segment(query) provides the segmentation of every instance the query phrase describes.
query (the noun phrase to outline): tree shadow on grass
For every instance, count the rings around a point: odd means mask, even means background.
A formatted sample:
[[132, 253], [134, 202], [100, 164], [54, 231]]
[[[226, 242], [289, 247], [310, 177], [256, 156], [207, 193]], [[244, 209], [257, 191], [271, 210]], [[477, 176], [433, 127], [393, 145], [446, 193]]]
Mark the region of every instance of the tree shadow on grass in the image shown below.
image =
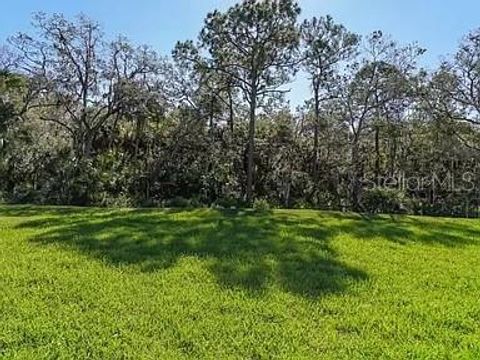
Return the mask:
[[[263, 294], [269, 286], [277, 286], [286, 291], [310, 298], [316, 298], [324, 294], [346, 291], [350, 284], [367, 278], [366, 273], [343, 263], [336, 259], [335, 251], [330, 247], [331, 229], [324, 228], [313, 220], [294, 215], [288, 219], [267, 212], [199, 210], [104, 210], [78, 209], [74, 212], [51, 209], [20, 223], [17, 228], [33, 230], [32, 242], [44, 244], [59, 244], [102, 260], [114, 266], [126, 266], [133, 265], [145, 272], [158, 271], [172, 267], [183, 257], [195, 257], [203, 260], [220, 285], [229, 289], [243, 289], [254, 295]], [[22, 216], [21, 211], [7, 210], [10, 216]], [[35, 216], [34, 211], [30, 208], [26, 215]], [[5, 210], [0, 209], [0, 217]]]
[[346, 291], [351, 284], [366, 279], [367, 274], [340, 261], [330, 243], [333, 238], [344, 234], [362, 241], [372, 241], [379, 238], [402, 244], [418, 242], [430, 245], [455, 246], [479, 244], [477, 228], [457, 221], [403, 216], [398, 217], [378, 216], [367, 218], [352, 214], [309, 212], [271, 212], [196, 210], [118, 210], [41, 207], [0, 207], [0, 216], [31, 217], [19, 224], [19, 228], [34, 230], [31, 241], [43, 244], [60, 244], [102, 260], [114, 266], [136, 265], [143, 272], [159, 271], [174, 266], [180, 258], [190, 256], [206, 260], [206, 264], [221, 286], [230, 289], [243, 289], [253, 294], [261, 294], [272, 284], [286, 291], [314, 299], [324, 294]]
[[353, 214], [348, 217], [346, 221], [340, 221], [336, 228], [337, 232], [343, 233], [347, 233], [356, 238], [366, 240], [380, 238], [385, 239], [400, 244], [404, 244], [419, 243], [427, 245], [439, 245], [449, 247], [460, 247], [470, 245], [480, 245], [480, 227], [471, 220], [459, 219], [406, 216], [381, 215], [369, 217], [363, 217]]

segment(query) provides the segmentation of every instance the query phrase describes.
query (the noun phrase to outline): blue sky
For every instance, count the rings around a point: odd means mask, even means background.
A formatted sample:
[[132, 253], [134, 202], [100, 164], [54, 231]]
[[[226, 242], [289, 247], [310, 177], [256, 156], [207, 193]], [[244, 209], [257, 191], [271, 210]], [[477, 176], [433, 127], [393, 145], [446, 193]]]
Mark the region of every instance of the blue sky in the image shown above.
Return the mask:
[[[41, 10], [47, 12], [61, 12], [67, 15], [73, 15], [82, 12], [101, 22], [108, 34], [123, 34], [137, 43], [144, 43], [152, 46], [164, 54], [169, 54], [176, 41], [195, 38], [202, 25], [203, 19], [207, 12], [216, 8], [223, 9], [236, 2], [231, 0], [69, 0], [11, 0], [0, 13], [0, 41], [4, 41], [6, 37], [20, 30], [29, 30], [31, 13]], [[329, 14], [353, 31], [363, 34], [380, 29], [400, 42], [406, 43], [416, 41], [428, 50], [420, 63], [427, 68], [435, 66], [441, 56], [454, 52], [458, 42], [465, 33], [472, 29], [480, 26], [480, 0], [300, 0], [303, 17], [319, 16]], [[295, 105], [308, 95], [308, 86], [303, 79], [292, 85], [293, 90], [289, 97]]]

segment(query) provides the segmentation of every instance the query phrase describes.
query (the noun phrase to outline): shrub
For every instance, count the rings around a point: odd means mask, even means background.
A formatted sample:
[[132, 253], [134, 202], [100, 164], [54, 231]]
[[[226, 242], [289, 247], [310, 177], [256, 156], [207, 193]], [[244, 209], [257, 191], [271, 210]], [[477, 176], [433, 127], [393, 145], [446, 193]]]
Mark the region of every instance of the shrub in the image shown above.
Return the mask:
[[410, 200], [406, 197], [404, 193], [396, 189], [376, 187], [376, 188], [366, 190], [363, 195], [362, 202], [363, 209], [367, 212], [374, 213], [403, 213], [410, 212]]
[[184, 198], [180, 196], [177, 196], [173, 198], [166, 201], [165, 202], [165, 207], [180, 208], [185, 208], [192, 207], [192, 203], [191, 200]]
[[225, 197], [215, 201], [212, 205], [215, 207], [223, 208], [228, 209], [239, 208], [244, 207], [245, 204], [240, 200], [233, 197]]
[[255, 199], [253, 203], [253, 209], [257, 210], [258, 211], [266, 211], [270, 209], [271, 207], [269, 202], [265, 199]]
[[312, 206], [309, 202], [304, 199], [301, 199], [294, 202], [293, 207], [295, 209], [307, 209], [312, 207]]
[[109, 195], [108, 193], [103, 193], [104, 196], [100, 204], [102, 206], [108, 207], [123, 208], [127, 208], [134, 207], [136, 203], [132, 200], [128, 194], [122, 193], [118, 195], [114, 196]]

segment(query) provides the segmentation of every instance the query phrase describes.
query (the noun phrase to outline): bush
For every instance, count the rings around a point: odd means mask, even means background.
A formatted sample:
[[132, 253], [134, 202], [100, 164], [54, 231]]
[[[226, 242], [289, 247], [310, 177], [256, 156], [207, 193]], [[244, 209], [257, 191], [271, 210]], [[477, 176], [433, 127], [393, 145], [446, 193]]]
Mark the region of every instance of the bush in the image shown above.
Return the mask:
[[376, 187], [376, 188], [366, 190], [363, 195], [362, 204], [364, 211], [372, 213], [407, 213], [411, 211], [410, 200], [406, 197], [404, 193], [396, 189]]
[[307, 201], [303, 199], [298, 199], [300, 200], [295, 201], [293, 205], [293, 208], [296, 209], [307, 209], [312, 208], [312, 205]]
[[104, 192], [103, 197], [103, 198], [100, 204], [102, 206], [108, 207], [123, 208], [130, 208], [135, 206], [135, 205], [134, 201], [130, 198], [128, 194], [124, 194], [124, 193], [114, 196], [112, 196]]
[[253, 209], [257, 210], [258, 211], [266, 211], [270, 209], [271, 207], [269, 202], [265, 199], [255, 199], [253, 203]]
[[245, 206], [245, 205], [242, 201], [237, 199], [233, 197], [226, 197], [217, 200], [212, 204], [214, 208], [215, 207], [223, 208], [227, 209], [240, 208]]
[[21, 203], [25, 204], [30, 203], [42, 203], [42, 202], [37, 190], [36, 192], [30, 185], [24, 184], [20, 184], [19, 186], [15, 186], [12, 193], [11, 193], [9, 198], [9, 202], [14, 203]]
[[180, 196], [176, 196], [178, 197], [175, 197], [166, 201], [165, 202], [165, 207], [178, 208], [185, 208], [192, 207], [192, 203], [191, 200], [184, 198]]

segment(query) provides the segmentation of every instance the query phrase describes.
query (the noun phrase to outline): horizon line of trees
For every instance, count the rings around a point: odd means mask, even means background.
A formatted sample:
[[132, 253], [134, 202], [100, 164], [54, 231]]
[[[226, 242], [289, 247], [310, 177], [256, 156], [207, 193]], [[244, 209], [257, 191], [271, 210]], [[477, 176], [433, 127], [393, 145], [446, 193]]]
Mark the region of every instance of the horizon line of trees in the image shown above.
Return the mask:
[[[463, 38], [456, 53], [431, 72], [418, 67], [417, 60], [426, 51], [414, 43], [403, 46], [379, 31], [360, 37], [329, 16], [301, 19], [299, 4], [292, 0], [244, 0], [226, 10], [209, 12], [197, 39], [177, 43], [170, 56], [162, 56], [148, 45], [137, 46], [122, 35], [112, 40], [105, 36], [99, 23], [81, 14], [72, 20], [60, 14], [34, 14], [34, 32], [14, 34], [0, 50], [0, 200], [18, 203], [65, 204], [115, 206], [264, 206], [476, 216], [480, 205], [479, 141], [480, 121], [480, 29], [473, 30]], [[310, 97], [294, 111], [285, 99], [286, 88], [300, 71], [310, 82]], [[412, 179], [417, 186], [402, 186], [391, 179]]]

